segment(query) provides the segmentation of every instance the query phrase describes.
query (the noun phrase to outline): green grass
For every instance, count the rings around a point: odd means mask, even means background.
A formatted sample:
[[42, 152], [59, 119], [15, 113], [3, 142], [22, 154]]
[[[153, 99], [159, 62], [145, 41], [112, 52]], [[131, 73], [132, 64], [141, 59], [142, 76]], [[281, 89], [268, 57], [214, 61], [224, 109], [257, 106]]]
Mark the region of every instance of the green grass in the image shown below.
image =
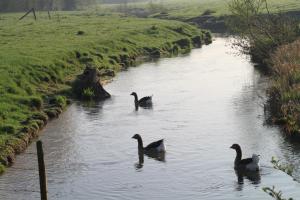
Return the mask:
[[[152, 6], [150, 2], [129, 3], [127, 7], [131, 9], [136, 8], [142, 8], [150, 12], [153, 14], [161, 12], [164, 12], [168, 14], [166, 18], [186, 20], [195, 17], [201, 16], [204, 12], [208, 10], [213, 11], [212, 15], [216, 16], [229, 15], [230, 13], [228, 8], [228, 4], [231, 0], [187, 0], [189, 1], [183, 0], [152, 0]], [[286, 11], [300, 11], [300, 5], [299, 0], [268, 0], [269, 6], [271, 12]], [[122, 6], [118, 5], [100, 5], [99, 9], [103, 8], [106, 9], [113, 10], [117, 11], [122, 9]]]
[[[35, 129], [42, 124], [45, 117], [40, 114], [43, 110], [54, 116], [53, 110], [45, 107], [48, 94], [58, 94], [61, 90], [70, 89], [70, 84], [77, 74], [81, 73], [86, 63], [90, 63], [98, 68], [102, 72], [121, 70], [124, 61], [127, 66], [131, 64], [130, 59], [143, 55], [150, 50], [154, 50], [155, 54], [163, 55], [168, 48], [173, 46], [180, 50], [178, 46], [172, 42], [199, 36], [204, 37], [205, 33], [195, 27], [181, 22], [152, 19], [141, 19], [121, 16], [114, 14], [101, 15], [94, 12], [61, 12], [53, 14], [52, 20], [47, 19], [47, 13], [39, 13], [37, 22], [30, 17], [18, 22], [18, 18], [23, 14], [0, 14], [0, 135], [0, 157], [8, 145], [15, 143], [24, 129], [30, 127]], [[59, 105], [67, 103], [63, 97], [57, 97], [53, 100]]]

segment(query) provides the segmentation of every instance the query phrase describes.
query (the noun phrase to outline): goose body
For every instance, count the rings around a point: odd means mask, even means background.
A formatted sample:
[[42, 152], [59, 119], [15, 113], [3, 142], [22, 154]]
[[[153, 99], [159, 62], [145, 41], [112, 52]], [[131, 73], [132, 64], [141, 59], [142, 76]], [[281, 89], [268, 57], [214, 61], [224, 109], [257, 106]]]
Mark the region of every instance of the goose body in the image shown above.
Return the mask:
[[255, 171], [259, 171], [259, 155], [253, 154], [251, 158], [242, 159], [242, 151], [240, 145], [236, 144], [234, 144], [229, 148], [236, 150], [236, 157], [234, 163], [234, 168], [237, 170], [244, 170]]
[[143, 153], [152, 152], [164, 152], [166, 151], [166, 147], [165, 146], [164, 141], [163, 139], [155, 142], [150, 143], [150, 144], [145, 147], [143, 147], [143, 142], [141, 136], [139, 134], [135, 134], [132, 138], [137, 140], [138, 142], [138, 146], [139, 154]]
[[134, 96], [135, 100], [134, 100], [136, 108], [137, 107], [139, 106], [144, 107], [151, 107], [152, 105], [152, 96], [147, 96], [140, 99], [138, 99], [137, 93], [133, 92], [132, 91], [131, 95]]
[[158, 152], [164, 152], [166, 149], [164, 144], [164, 140], [163, 139], [155, 142], [153, 142], [151, 143], [144, 148], [145, 151], [149, 151], [154, 150]]

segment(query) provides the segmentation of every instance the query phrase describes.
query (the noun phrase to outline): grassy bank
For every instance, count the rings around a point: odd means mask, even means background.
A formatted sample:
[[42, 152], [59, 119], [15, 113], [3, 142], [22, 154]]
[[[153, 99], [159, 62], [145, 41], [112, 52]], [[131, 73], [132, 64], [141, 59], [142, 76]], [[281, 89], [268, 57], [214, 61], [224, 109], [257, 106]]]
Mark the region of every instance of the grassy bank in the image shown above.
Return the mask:
[[80, 12], [62, 12], [51, 15], [53, 19], [49, 20], [46, 13], [39, 13], [37, 22], [29, 17], [21, 21], [17, 19], [23, 14], [4, 14], [0, 15], [0, 96], [0, 171], [4, 170], [1, 165], [9, 165], [14, 159], [14, 155], [24, 150], [32, 138], [36, 137], [38, 132], [47, 122], [49, 118], [55, 117], [63, 110], [67, 103], [65, 96], [70, 95], [72, 82], [76, 76], [81, 73], [87, 63], [99, 69], [103, 77], [112, 76], [121, 69], [134, 64], [139, 56], [146, 56], [157, 57], [174, 55], [188, 52], [192, 48], [205, 42], [211, 42], [210, 34], [195, 27], [181, 22], [152, 19], [139, 19], [112, 14], [100, 15], [96, 13]]
[[289, 134], [293, 136], [300, 138], [300, 39], [290, 44], [284, 45], [278, 48], [271, 56], [272, 67], [274, 76], [273, 82], [272, 86], [269, 91], [269, 95], [270, 97], [268, 106], [271, 113], [271, 118], [272, 122], [283, 126], [284, 130]]

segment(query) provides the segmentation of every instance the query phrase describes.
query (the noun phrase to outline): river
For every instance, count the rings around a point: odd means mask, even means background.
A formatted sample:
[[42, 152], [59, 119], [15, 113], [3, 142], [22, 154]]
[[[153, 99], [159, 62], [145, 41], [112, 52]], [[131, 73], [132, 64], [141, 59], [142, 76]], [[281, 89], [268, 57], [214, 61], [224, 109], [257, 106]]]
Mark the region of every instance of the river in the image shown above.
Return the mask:
[[[226, 38], [216, 38], [212, 44], [192, 51], [189, 55], [172, 58], [167, 58], [133, 67], [117, 75], [112, 82], [104, 87], [113, 95], [111, 99], [101, 103], [93, 104], [73, 103], [58, 119], [51, 121], [42, 132], [41, 139], [44, 145], [48, 181], [49, 199], [80, 200], [93, 200], [100, 199], [115, 200], [119, 199], [176, 200], [208, 199], [212, 200], [259, 199], [272, 199], [261, 189], [267, 186], [282, 190], [285, 197], [300, 198], [299, 184], [283, 172], [273, 169], [270, 161], [273, 155], [285, 162], [299, 166], [300, 148], [286, 139], [277, 127], [266, 126], [263, 109], [267, 80], [255, 70], [249, 59], [236, 55], [236, 51], [231, 48]], [[18, 156], [16, 162], [0, 179], [0, 199], [13, 200], [39, 200], [39, 186], [35, 146], [33, 143], [25, 153]], [[261, 170], [259, 176], [237, 177], [233, 168], [235, 153], [230, 147], [234, 143], [239, 143], [246, 158], [254, 153], [261, 154]], [[130, 138], [137, 133], [141, 134], [146, 144], [164, 137], [167, 151], [164, 159], [156, 159], [145, 156], [145, 161], [143, 165], [138, 164], [137, 142]], [[131, 91], [143, 96], [153, 94], [153, 108], [135, 111]], [[295, 177], [299, 180], [300, 171], [297, 167], [294, 172]]]

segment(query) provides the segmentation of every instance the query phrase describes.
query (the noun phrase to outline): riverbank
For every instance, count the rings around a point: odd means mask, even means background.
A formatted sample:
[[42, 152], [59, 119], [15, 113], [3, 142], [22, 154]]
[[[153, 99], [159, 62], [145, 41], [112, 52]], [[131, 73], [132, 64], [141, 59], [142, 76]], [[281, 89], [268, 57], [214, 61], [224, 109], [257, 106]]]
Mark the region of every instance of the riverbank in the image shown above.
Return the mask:
[[96, 13], [82, 12], [58, 12], [49, 20], [46, 13], [39, 13], [37, 22], [27, 17], [24, 21], [17, 21], [22, 14], [9, 14], [1, 15], [0, 26], [1, 51], [0, 56], [1, 60], [0, 67], [1, 72], [0, 80], [0, 168], [2, 173], [4, 167], [12, 164], [16, 155], [24, 150], [33, 139], [37, 137], [39, 132], [47, 123], [49, 119], [57, 117], [69, 103], [66, 97], [72, 97], [72, 84], [76, 76], [81, 73], [87, 64], [96, 67], [100, 72], [103, 81], [110, 79], [119, 71], [133, 65], [138, 62], [140, 57], [166, 57], [188, 52], [195, 47], [199, 47], [203, 44], [212, 42], [210, 32], [200, 30], [193, 26], [177, 21], [150, 19], [141, 19], [114, 14], [100, 15]]
[[284, 45], [280, 47], [272, 54], [270, 59], [271, 61], [273, 75], [272, 78], [272, 84], [269, 90], [269, 99], [267, 107], [270, 112], [270, 122], [282, 126], [284, 130], [288, 135], [298, 139], [300, 138], [300, 86], [300, 38], [294, 42], [290, 44]]

